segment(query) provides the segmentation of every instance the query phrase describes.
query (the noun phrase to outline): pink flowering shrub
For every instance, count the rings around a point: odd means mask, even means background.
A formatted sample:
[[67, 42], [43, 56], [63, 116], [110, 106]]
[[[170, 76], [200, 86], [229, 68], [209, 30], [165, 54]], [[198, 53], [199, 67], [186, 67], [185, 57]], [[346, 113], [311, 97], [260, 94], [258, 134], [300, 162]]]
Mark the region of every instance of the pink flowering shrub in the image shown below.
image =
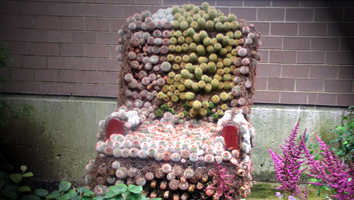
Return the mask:
[[[298, 134], [297, 131], [299, 125], [299, 121], [286, 141], [287, 144], [284, 147], [280, 146], [283, 152], [283, 157], [272, 151], [269, 147], [268, 149], [274, 162], [276, 174], [276, 178], [280, 181], [282, 185], [275, 189], [283, 190], [288, 199], [294, 198], [294, 195], [298, 195], [302, 199], [306, 199], [307, 195], [307, 190], [299, 187], [301, 180], [300, 175], [303, 171], [307, 171], [309, 176], [322, 181], [320, 182], [311, 182], [312, 185], [321, 186], [323, 183], [328, 185], [337, 193], [332, 197], [341, 200], [347, 200], [354, 199], [354, 165], [348, 161], [349, 164], [345, 164], [343, 160], [339, 159], [327, 146], [320, 138], [316, 136], [320, 146], [322, 156], [317, 161], [315, 158], [309, 151], [305, 144], [306, 130], [302, 136], [300, 142], [295, 142]], [[301, 170], [300, 167], [304, 163], [307, 167]], [[280, 193], [276, 196], [280, 196]]]

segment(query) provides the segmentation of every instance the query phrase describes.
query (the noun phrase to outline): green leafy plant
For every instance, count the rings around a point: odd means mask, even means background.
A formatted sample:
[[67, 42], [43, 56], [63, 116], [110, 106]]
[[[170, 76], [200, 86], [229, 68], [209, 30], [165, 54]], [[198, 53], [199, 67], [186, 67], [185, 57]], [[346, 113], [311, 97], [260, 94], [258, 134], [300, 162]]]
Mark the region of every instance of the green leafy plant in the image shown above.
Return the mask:
[[26, 166], [22, 165], [20, 168], [22, 172], [21, 173], [9, 174], [5, 173], [4, 171], [0, 171], [0, 199], [19, 199], [21, 191], [22, 192], [27, 192], [31, 191], [30, 187], [28, 186], [21, 186], [20, 184], [23, 179], [23, 178], [32, 177], [34, 173], [30, 172], [26, 172], [27, 168]]
[[346, 160], [348, 159], [349, 161], [354, 162], [354, 118], [353, 120], [354, 105], [348, 108], [349, 110], [349, 114], [342, 117], [342, 124], [341, 126], [337, 126], [336, 129], [331, 131], [337, 134], [337, 138], [336, 139], [329, 142], [329, 143], [333, 143], [338, 142], [339, 144], [339, 148], [332, 148], [332, 149], [339, 158]]

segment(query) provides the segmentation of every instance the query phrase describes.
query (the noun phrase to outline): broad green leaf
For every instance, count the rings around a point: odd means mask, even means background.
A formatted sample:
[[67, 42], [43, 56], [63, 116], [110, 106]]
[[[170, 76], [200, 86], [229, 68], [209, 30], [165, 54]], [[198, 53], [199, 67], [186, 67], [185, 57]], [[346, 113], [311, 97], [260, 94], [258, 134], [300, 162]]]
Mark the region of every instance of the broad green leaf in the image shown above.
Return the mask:
[[44, 196], [48, 195], [49, 192], [47, 190], [43, 189], [36, 189], [35, 192], [35, 194], [41, 197], [46, 197]]
[[18, 183], [22, 180], [22, 178], [21, 174], [17, 173], [15, 174], [11, 174], [10, 176], [11, 180], [17, 184]]
[[141, 193], [143, 191], [143, 187], [142, 186], [130, 185], [129, 184], [128, 189], [129, 191], [133, 193]]
[[27, 166], [23, 165], [19, 168], [21, 169], [23, 173], [27, 170]]
[[2, 188], [4, 186], [5, 182], [5, 180], [0, 180], [0, 188]]
[[103, 200], [105, 198], [102, 196], [98, 196], [94, 197], [94, 200]]
[[72, 196], [68, 199], [71, 200], [81, 200], [83, 198], [80, 196]]
[[5, 188], [5, 190], [16, 191], [18, 190], [18, 186], [14, 185], [6, 185]]
[[117, 194], [122, 194], [126, 192], [128, 188], [125, 184], [117, 184], [119, 185], [111, 186], [110, 185], [109, 189]]
[[7, 175], [5, 172], [1, 171], [0, 172], [0, 180], [4, 179], [8, 176]]
[[17, 199], [17, 196], [16, 192], [8, 190], [3, 190], [2, 192], [4, 196], [8, 197], [12, 199]]
[[79, 187], [75, 190], [78, 192], [84, 193], [90, 191], [89, 188], [83, 187]]
[[70, 189], [71, 185], [71, 183], [66, 181], [62, 181], [61, 183], [60, 181], [59, 190], [61, 192], [65, 192]]
[[90, 196], [94, 196], [96, 194], [92, 191], [88, 191], [86, 192], [85, 193], [84, 191], [83, 196], [88, 196], [86, 197]]
[[127, 196], [126, 200], [141, 200], [142, 197], [141, 194], [137, 194], [131, 193]]
[[111, 198], [117, 195], [116, 193], [110, 190], [105, 194], [105, 198]]
[[31, 191], [30, 187], [28, 186], [20, 186], [18, 189], [19, 192], [24, 192]]
[[59, 190], [55, 190], [57, 191], [54, 191], [47, 195], [49, 196], [47, 196], [50, 200], [50, 198], [54, 198], [55, 199], [60, 197], [61, 196], [61, 192]]
[[28, 172], [24, 174], [22, 174], [22, 177], [30, 177], [34, 176], [32, 172]]
[[82, 199], [83, 200], [92, 200], [94, 198], [92, 197], [83, 196]]
[[73, 195], [69, 193], [65, 193], [60, 199], [65, 200], [71, 199], [69, 198]]
[[26, 195], [22, 197], [21, 200], [40, 200], [40, 197], [39, 197], [35, 195]]

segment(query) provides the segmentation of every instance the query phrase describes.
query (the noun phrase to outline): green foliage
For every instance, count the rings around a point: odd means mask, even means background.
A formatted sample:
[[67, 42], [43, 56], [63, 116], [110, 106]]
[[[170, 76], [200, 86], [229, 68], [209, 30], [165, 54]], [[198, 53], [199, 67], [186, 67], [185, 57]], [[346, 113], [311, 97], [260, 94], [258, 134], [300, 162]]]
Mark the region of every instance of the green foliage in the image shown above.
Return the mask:
[[[21, 196], [20, 192], [27, 192], [31, 191], [30, 187], [28, 186], [24, 186], [20, 184], [23, 178], [32, 177], [34, 173], [30, 172], [26, 172], [27, 168], [27, 167], [23, 165], [20, 168], [22, 172], [21, 173], [9, 174], [5, 173], [4, 171], [0, 171], [0, 199], [17, 199]], [[23, 197], [23, 198], [27, 196], [28, 195], [24, 196]]]
[[337, 134], [337, 138], [334, 140], [329, 142], [329, 143], [333, 143], [338, 142], [339, 144], [339, 148], [332, 148], [332, 149], [338, 157], [346, 160], [347, 159], [352, 162], [354, 162], [354, 118], [353, 120], [354, 105], [348, 108], [350, 112], [349, 114], [342, 117], [342, 124], [341, 126], [337, 126], [336, 129], [331, 131]]

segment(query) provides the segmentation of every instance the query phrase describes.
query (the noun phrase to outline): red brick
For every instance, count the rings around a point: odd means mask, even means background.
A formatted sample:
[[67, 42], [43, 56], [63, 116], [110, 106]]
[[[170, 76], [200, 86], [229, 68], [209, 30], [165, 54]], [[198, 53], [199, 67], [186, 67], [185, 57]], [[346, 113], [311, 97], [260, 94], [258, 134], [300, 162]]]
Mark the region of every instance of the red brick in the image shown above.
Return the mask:
[[330, 3], [331, 5], [331, 7], [354, 7], [354, 3], [353, 1], [341, 0], [337, 0], [335, 1]]
[[96, 86], [97, 90], [97, 96], [110, 97], [117, 97], [118, 93], [118, 88], [117, 86], [105, 85], [98, 85]]
[[315, 36], [319, 36], [326, 35], [326, 24], [324, 23], [300, 23], [299, 26], [299, 35]]
[[20, 3], [22, 2], [18, 1], [4, 1], [0, 2], [0, 13], [17, 14], [19, 14], [21, 9], [21, 5]]
[[72, 32], [72, 38], [73, 43], [77, 43], [92, 44], [97, 44], [97, 33], [95, 32]]
[[285, 9], [281, 8], [258, 8], [258, 20], [261, 21], [284, 21], [284, 17]]
[[47, 6], [47, 15], [64, 16], [70, 16], [72, 12], [72, 5], [70, 4], [51, 3], [50, 3], [48, 3]]
[[2, 88], [0, 88], [1, 93], [2, 92], [17, 93], [21, 92], [22, 84], [24, 82], [20, 81], [9, 81], [11, 82], [4, 83]]
[[72, 58], [72, 64], [71, 69], [75, 69], [90, 70], [97, 70], [97, 59], [85, 58], [79, 58], [75, 57], [77, 58]]
[[256, 19], [257, 13], [257, 9], [255, 8], [232, 8], [231, 6], [231, 10], [230, 12], [235, 14], [239, 19], [245, 19], [247, 21], [258, 20]]
[[307, 93], [299, 92], [281, 92], [280, 97], [280, 103], [283, 104], [307, 104]]
[[272, 7], [288, 7], [286, 8], [291, 7], [299, 7], [300, 1], [296, 1], [280, 0], [273, 0], [272, 3]]
[[85, 47], [86, 46], [82, 45], [61, 44], [60, 47], [60, 55], [63, 56], [84, 56], [85, 52]]
[[98, 6], [93, 4], [89, 5], [85, 4], [86, 5], [80, 4], [74, 4], [73, 7], [73, 16], [85, 16], [83, 17], [92, 16], [98, 16]]
[[84, 2], [89, 3], [97, 3], [95, 4], [102, 3], [109, 3], [112, 1], [108, 0], [87, 0]]
[[309, 77], [309, 66], [307, 65], [282, 65], [282, 77]]
[[322, 93], [309, 93], [308, 96], [308, 104], [315, 105], [327, 105], [331, 106], [336, 105], [336, 94]]
[[149, 8], [148, 6], [122, 6], [122, 7], [124, 10], [124, 17], [128, 17], [132, 16], [136, 13], [141, 13], [141, 11], [146, 10], [150, 9]]
[[122, 26], [123, 25], [127, 22], [126, 21], [125, 19], [110, 19], [110, 25], [111, 29], [109, 29], [113, 32], [117, 32]]
[[47, 82], [49, 83], [46, 83], [47, 94], [62, 95], [71, 95], [71, 91], [72, 89], [71, 84], [67, 83], [53, 83]]
[[323, 91], [323, 79], [308, 79], [296, 78], [296, 90], [299, 91]]
[[88, 85], [84, 84], [86, 85], [80, 84], [73, 84], [72, 87], [72, 95], [77, 96], [96, 96], [96, 85]]
[[293, 36], [297, 35], [297, 31], [298, 27], [297, 23], [273, 23], [272, 21], [271, 26], [271, 34], [274, 35], [280, 35], [289, 36], [293, 35]]
[[354, 44], [354, 38], [340, 38], [340, 50], [348, 51], [352, 51]]
[[267, 78], [265, 77], [259, 77], [257, 76], [255, 80], [254, 86], [256, 89], [257, 90], [266, 90], [267, 88]]
[[257, 67], [257, 76], [272, 77], [280, 77], [281, 75], [281, 65], [277, 64], [266, 64], [260, 63], [260, 65], [261, 66]]
[[107, 19], [95, 19], [89, 18], [91, 19], [86, 18], [85, 21], [85, 30], [99, 30], [108, 31], [110, 30], [109, 23], [110, 25], [110, 21]]
[[23, 83], [21, 90], [21, 92], [25, 93], [34, 94], [46, 94], [47, 90], [46, 84], [45, 83], [37, 82], [26, 82], [28, 83]]
[[[120, 4], [136, 4], [136, 0], [111, 0], [111, 3]], [[148, 4], [148, 2], [151, 2], [154, 4], [153, 2], [156, 2], [154, 1], [149, 1], [141, 0], [139, 1], [143, 1], [139, 4]], [[160, 2], [161, 5], [161, 0], [159, 0]]]
[[261, 50], [263, 49], [259, 50], [258, 51], [261, 56], [261, 63], [268, 63], [269, 61], [269, 50]]
[[37, 81], [49, 81], [51, 82], [58, 81], [58, 70], [44, 69], [37, 69], [35, 70], [34, 71], [34, 80]]
[[158, 5], [160, 6], [152, 5], [154, 6], [150, 6], [150, 11], [151, 13], [155, 13], [160, 9], [165, 9], [169, 7], [165, 5], [166, 6], [162, 6]]
[[343, 9], [324, 8], [323, 8], [317, 8], [316, 10], [315, 8], [314, 20], [317, 21], [342, 21], [343, 19]]
[[22, 39], [22, 35], [21, 30], [11, 29], [0, 29], [0, 36], [1, 40], [10, 41], [21, 41]]
[[337, 78], [338, 67], [336, 66], [311, 66], [310, 69], [310, 77], [313, 78]]
[[47, 30], [47, 40], [48, 42], [52, 42], [67, 43], [72, 42], [72, 35], [70, 31], [66, 31], [52, 30]]
[[8, 27], [25, 28], [33, 28], [33, 16], [26, 15], [22, 16], [14, 15], [9, 15], [11, 16], [7, 16], [7, 19]]
[[354, 101], [354, 94], [337, 94], [337, 106], [352, 106]]
[[353, 54], [352, 52], [326, 52], [326, 64], [333, 64], [337, 65], [342, 64], [352, 65], [354, 63]]
[[108, 74], [109, 78], [109, 84], [117, 84], [118, 79], [119, 75], [119, 73], [117, 72], [111, 72]]
[[190, 2], [187, 0], [181, 0], [177, 1], [173, 0], [164, 0], [163, 3], [165, 5], [180, 5], [187, 4]]
[[35, 54], [38, 55], [59, 55], [59, 46], [58, 44], [48, 43], [36, 43], [35, 46]]
[[8, 43], [10, 44], [10, 48], [13, 54], [28, 55], [34, 54], [34, 44], [32, 43], [26, 43], [20, 42], [22, 43], [15, 42], [11, 42], [13, 43]]
[[309, 37], [284, 37], [283, 40], [283, 49], [290, 49], [305, 50], [309, 50], [310, 48], [311, 41]]
[[277, 51], [275, 50], [270, 52], [270, 62], [279, 63], [295, 63], [296, 59], [296, 52], [294, 51]]
[[27, 68], [46, 68], [47, 66], [46, 57], [34, 56], [23, 56], [22, 59], [22, 67]]
[[344, 9], [344, 21], [349, 22], [353, 22], [354, 20], [354, 9], [352, 8], [348, 8]]
[[261, 33], [262, 34], [261, 41], [263, 37], [263, 36], [271, 34], [270, 33], [270, 23], [266, 22], [258, 22], [252, 21], [254, 22], [250, 22], [253, 23], [257, 31]]
[[[98, 5], [98, 16], [101, 17], [112, 17], [114, 18], [123, 17], [123, 13], [127, 12], [126, 11], [124, 7], [125, 6], [121, 6], [103, 5]], [[147, 10], [145, 9], [142, 10], [141, 9], [139, 13], [144, 10]]]
[[109, 79], [108, 72], [89, 71], [84, 71], [84, 82], [87, 83], [108, 83]]
[[316, 64], [323, 64], [325, 61], [325, 53], [322, 51], [317, 52], [315, 51], [298, 51], [297, 54], [297, 63], [303, 64], [307, 63]]
[[44, 30], [35, 30], [23, 29], [22, 32], [22, 37], [23, 41], [42, 42], [46, 42], [46, 31]]
[[286, 21], [312, 21], [313, 19], [313, 9], [302, 9], [298, 8], [300, 9], [287, 9], [286, 12]]
[[[190, 4], [193, 4], [197, 6], [201, 6], [203, 2], [207, 2], [210, 6], [217, 6], [215, 5], [216, 1], [214, 0], [204, 0], [206, 1], [202, 0], [190, 0]], [[139, 0], [141, 1], [143, 0]]]
[[243, 4], [244, 3], [240, 0], [231, 0], [233, 1], [227, 0], [217, 0], [217, 6], [226, 6], [230, 7], [237, 6], [242, 6]]
[[338, 22], [336, 23], [328, 23], [328, 30], [327, 35], [334, 36], [346, 36], [352, 37], [354, 34], [354, 28], [353, 23], [344, 23]]
[[118, 61], [115, 59], [97, 59], [97, 65], [98, 69], [104, 71], [102, 70], [107, 71], [116, 71], [114, 72], [118, 71]]
[[339, 79], [349, 79], [354, 80], [354, 67], [352, 66], [339, 66]]
[[67, 57], [49, 57], [47, 58], [48, 62], [48, 68], [53, 69], [71, 69], [71, 59]]
[[110, 33], [105, 32], [102, 32], [98, 33], [98, 44], [111, 44], [109, 45], [117, 44], [117, 42], [118, 36], [116, 32], [108, 32]]
[[61, 17], [60, 20], [60, 29], [75, 30], [84, 30], [85, 23], [83, 18], [64, 17]]
[[28, 69], [16, 68], [13, 68], [9, 69], [11, 76], [11, 80], [16, 80], [14, 81], [18, 80], [27, 81], [32, 81], [34, 77], [33, 76], [33, 69]]
[[352, 92], [353, 82], [352, 80], [333, 80], [325, 79], [324, 82], [324, 88], [325, 92], [329, 92], [344, 93], [350, 93]]
[[294, 78], [268, 78], [268, 89], [271, 90], [288, 90], [292, 91], [294, 90], [295, 80]]
[[338, 38], [312, 38], [311, 47], [312, 50], [338, 50], [339, 48], [340, 39]]
[[244, 1], [244, 6], [253, 6], [251, 7], [255, 6], [253, 7], [264, 6], [270, 6], [270, 1], [258, 0], [253, 0], [251, 1]]
[[[304, 1], [300, 1], [301, 5], [301, 7], [316, 7], [314, 8], [323, 7], [329, 7], [329, 1], [313, 0], [308, 0]], [[332, 5], [332, 2], [331, 3]]]
[[108, 46], [102, 46], [92, 45], [88, 45], [90, 46], [86, 46], [86, 56], [91, 57], [110, 57], [111, 53], [110, 55], [110, 47]]
[[59, 26], [57, 25], [59, 24], [58, 21], [59, 21], [57, 17], [41, 16], [35, 16], [34, 19], [34, 27], [38, 29], [58, 29]]
[[281, 49], [283, 45], [282, 38], [280, 37], [273, 37], [261, 36], [262, 45], [261, 48], [270, 49]]
[[21, 2], [21, 13], [24, 14], [41, 15], [45, 15], [46, 9], [46, 4], [42, 2]]
[[83, 82], [83, 71], [73, 70], [59, 70], [59, 82], [65, 82], [74, 83]]
[[279, 103], [280, 96], [279, 92], [265, 91], [259, 91], [259, 90], [255, 93], [254, 97], [254, 101], [257, 103]]

